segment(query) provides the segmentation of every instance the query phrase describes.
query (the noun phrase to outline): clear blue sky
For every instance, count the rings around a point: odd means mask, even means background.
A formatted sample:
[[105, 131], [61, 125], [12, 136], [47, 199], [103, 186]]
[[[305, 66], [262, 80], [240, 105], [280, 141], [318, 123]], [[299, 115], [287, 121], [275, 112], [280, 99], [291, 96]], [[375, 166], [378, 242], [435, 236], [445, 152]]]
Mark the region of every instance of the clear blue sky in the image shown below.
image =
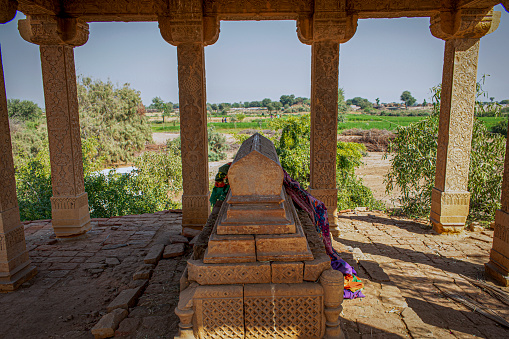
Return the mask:
[[[283, 94], [310, 97], [310, 47], [299, 42], [294, 21], [262, 21], [258, 22], [221, 22], [221, 33], [217, 43], [206, 48], [207, 102], [230, 102], [260, 100], [266, 97], [276, 100]], [[346, 98], [361, 96], [373, 101], [378, 97], [383, 102], [398, 102], [401, 92], [408, 89], [418, 101], [430, 100], [430, 88], [441, 82], [444, 42], [430, 35], [428, 18], [380, 19], [359, 20], [357, 32], [351, 40], [340, 47], [340, 86], [345, 90]], [[159, 96], [166, 101], [178, 102], [176, 47], [171, 46], [162, 39], [156, 22], [144, 23], [90, 23], [90, 40], [83, 46], [75, 48], [76, 73], [120, 84], [128, 82], [134, 88], [140, 91], [144, 104], [150, 104], [152, 97]], [[0, 25], [0, 39], [7, 94], [8, 98], [31, 99], [44, 107], [41, 69], [38, 47], [23, 40], [17, 30], [17, 20], [24, 18], [20, 12], [10, 23]], [[499, 5], [495, 9], [502, 11], [502, 19], [497, 31], [481, 39], [478, 75], [489, 74], [485, 87], [496, 100], [509, 99], [509, 14]]]

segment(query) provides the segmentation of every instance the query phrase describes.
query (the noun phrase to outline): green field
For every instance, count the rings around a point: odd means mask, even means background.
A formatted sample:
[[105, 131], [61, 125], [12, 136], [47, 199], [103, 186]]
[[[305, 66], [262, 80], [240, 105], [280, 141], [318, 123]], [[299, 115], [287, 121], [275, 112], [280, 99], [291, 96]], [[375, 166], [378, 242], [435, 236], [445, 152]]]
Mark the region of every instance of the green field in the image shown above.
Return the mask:
[[[218, 132], [223, 133], [237, 133], [243, 130], [248, 129], [269, 129], [267, 122], [260, 123], [256, 122], [231, 122], [225, 123], [217, 122], [208, 123], [208, 126], [214, 126]], [[181, 129], [179, 125], [173, 126], [173, 123], [164, 123], [166, 124], [158, 123], [152, 123], [151, 126], [153, 132], [169, 132], [173, 131], [177, 132]]]
[[[347, 114], [347, 121], [343, 123], [338, 123], [338, 130], [343, 130], [355, 128], [364, 130], [375, 129], [395, 130], [399, 126], [407, 126], [412, 123], [419, 121], [425, 118], [421, 116], [376, 116], [364, 114]], [[237, 133], [246, 129], [256, 129], [260, 130], [269, 129], [268, 123], [270, 119], [268, 118], [263, 122], [232, 122], [224, 123], [218, 122], [208, 123], [209, 126], [214, 126], [219, 133]], [[178, 132], [180, 128], [178, 124], [174, 126], [172, 122], [163, 124], [159, 122], [155, 123], [151, 123], [152, 132]], [[498, 122], [508, 118], [502, 117], [481, 117], [480, 120], [484, 122], [488, 129], [497, 124]]]

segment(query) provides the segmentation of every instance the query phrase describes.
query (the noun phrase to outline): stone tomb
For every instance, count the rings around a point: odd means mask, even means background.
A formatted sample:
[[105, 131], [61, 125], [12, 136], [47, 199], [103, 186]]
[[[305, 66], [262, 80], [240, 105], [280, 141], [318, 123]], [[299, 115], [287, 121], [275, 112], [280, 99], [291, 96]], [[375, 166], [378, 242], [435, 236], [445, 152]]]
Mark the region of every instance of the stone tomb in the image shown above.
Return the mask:
[[220, 210], [212, 213], [200, 237], [205, 251], [201, 250], [199, 242], [181, 280], [181, 292], [176, 314], [180, 317], [179, 338], [343, 338], [339, 320], [343, 295], [343, 274], [330, 268], [330, 261], [315, 230], [303, 227], [292, 201], [287, 195], [283, 185], [284, 175], [273, 144], [261, 135], [255, 134], [243, 143], [229, 170], [230, 191]]

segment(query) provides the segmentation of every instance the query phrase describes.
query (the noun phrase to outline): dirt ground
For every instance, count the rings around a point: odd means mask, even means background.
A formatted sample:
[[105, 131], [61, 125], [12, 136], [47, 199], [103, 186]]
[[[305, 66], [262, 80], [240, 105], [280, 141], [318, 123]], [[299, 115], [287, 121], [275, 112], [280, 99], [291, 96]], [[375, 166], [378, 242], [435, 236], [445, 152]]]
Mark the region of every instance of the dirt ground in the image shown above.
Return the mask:
[[365, 185], [371, 189], [375, 198], [383, 201], [388, 208], [398, 207], [400, 205], [396, 200], [399, 194], [399, 190], [395, 190], [388, 194], [385, 191], [385, 186], [384, 179], [390, 168], [390, 157], [384, 160], [384, 152], [368, 152], [367, 156], [363, 158], [364, 165], [358, 168], [355, 172], [358, 176], [362, 178]]

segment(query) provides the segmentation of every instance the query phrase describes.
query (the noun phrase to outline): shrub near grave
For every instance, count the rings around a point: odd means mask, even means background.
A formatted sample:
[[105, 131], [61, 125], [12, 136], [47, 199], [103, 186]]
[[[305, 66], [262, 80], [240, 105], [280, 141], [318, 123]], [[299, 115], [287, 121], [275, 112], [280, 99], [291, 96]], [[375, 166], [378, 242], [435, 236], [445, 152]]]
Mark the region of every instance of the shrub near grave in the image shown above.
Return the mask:
[[[423, 120], [406, 127], [398, 127], [395, 138], [385, 156], [394, 155], [391, 161], [391, 168], [386, 178], [386, 191], [391, 191], [396, 187], [401, 188], [401, 195], [400, 199], [402, 212], [408, 216], [429, 216], [431, 205], [431, 193], [435, 179], [440, 103], [440, 87], [434, 87], [434, 110], [432, 115]], [[493, 220], [496, 209], [500, 208], [501, 187], [505, 152], [505, 138], [499, 134], [490, 134], [480, 119], [474, 118], [468, 187], [467, 188], [471, 194], [469, 219], [489, 221]], [[476, 115], [478, 110], [482, 109], [482, 104], [477, 102], [475, 106]], [[478, 94], [482, 93], [482, 88], [478, 84]]]
[[[310, 162], [310, 126], [309, 115], [302, 116], [274, 119], [270, 122], [271, 128], [278, 131], [272, 139], [275, 145], [281, 165], [288, 173], [291, 177], [298, 181], [304, 187], [309, 186], [310, 172], [309, 166]], [[362, 180], [355, 175], [355, 168], [359, 167], [362, 163], [362, 158], [366, 150], [365, 145], [349, 142], [338, 142], [337, 147], [337, 164], [336, 171], [338, 194], [338, 210], [359, 207], [367, 207], [370, 209], [384, 209], [383, 204], [375, 199], [370, 189], [362, 184]]]
[[[178, 208], [181, 203], [174, 201], [175, 196], [182, 190], [182, 172], [180, 154], [180, 150], [175, 147], [171, 146], [164, 152], [146, 152], [135, 160], [136, 170], [126, 174], [121, 174], [111, 171], [107, 174], [97, 173], [99, 161], [97, 161], [98, 152], [97, 148], [98, 142], [94, 139], [87, 139], [82, 142], [85, 190], [88, 194], [91, 217], [104, 217], [119, 216], [130, 214], [152, 213], [164, 209]], [[18, 200], [22, 220], [51, 219], [51, 204], [50, 199], [52, 194], [49, 158], [47, 152], [40, 152], [37, 157], [18, 167], [16, 176]]]

